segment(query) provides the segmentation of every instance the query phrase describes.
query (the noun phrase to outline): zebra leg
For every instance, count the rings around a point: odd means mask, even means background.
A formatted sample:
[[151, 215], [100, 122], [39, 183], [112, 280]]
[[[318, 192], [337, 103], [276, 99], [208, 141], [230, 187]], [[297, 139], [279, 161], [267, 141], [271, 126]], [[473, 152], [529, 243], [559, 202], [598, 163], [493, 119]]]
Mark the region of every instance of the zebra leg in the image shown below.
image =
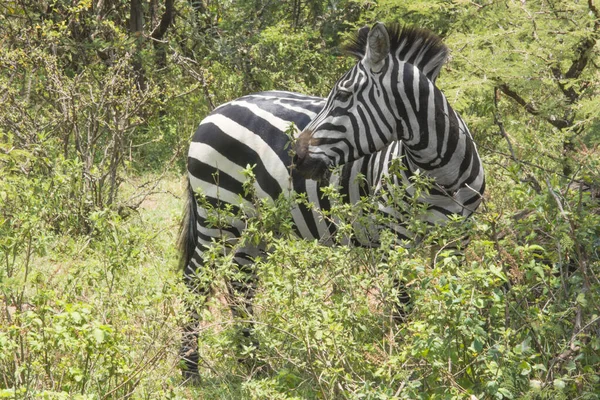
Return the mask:
[[183, 328], [182, 341], [180, 356], [183, 363], [182, 373], [184, 380], [194, 383], [200, 382], [198, 367], [199, 356], [198, 352], [199, 322], [199, 309], [204, 306], [211, 291], [211, 282], [204, 273], [210, 266], [205, 263], [203, 256], [211, 242], [204, 232], [201, 239], [201, 230], [207, 228], [202, 228], [205, 224], [205, 216], [201, 215], [204, 211], [198, 207], [193, 189], [188, 181], [186, 205], [184, 209], [184, 217], [182, 218], [179, 241], [180, 259], [180, 266], [183, 271], [183, 279], [191, 295], [186, 301], [187, 320]]
[[[228, 301], [232, 315], [239, 325], [239, 330], [241, 342], [240, 345], [258, 348], [259, 344], [257, 340], [253, 337], [254, 319], [253, 300], [255, 295], [257, 283], [257, 279], [255, 271], [253, 258], [258, 254], [258, 249], [254, 248], [250, 249], [246, 249], [236, 252], [234, 259], [237, 267], [234, 278], [230, 279], [227, 283], [228, 293], [229, 291]], [[241, 358], [240, 361], [248, 362], [248, 358]]]
[[400, 278], [396, 277], [394, 280], [394, 286], [398, 292], [397, 302], [395, 306], [395, 310], [393, 311], [392, 316], [393, 320], [397, 323], [403, 323], [406, 321], [411, 301], [410, 296], [407, 289], [404, 281]]
[[[198, 349], [199, 328], [200, 318], [199, 311], [205, 304], [211, 292], [211, 284], [201, 277], [201, 270], [195, 266], [192, 260], [186, 267], [184, 271], [184, 281], [192, 297], [185, 302], [188, 319], [183, 328], [182, 345], [181, 344], [180, 356], [183, 362], [182, 372], [184, 380], [194, 383], [199, 381], [200, 377], [198, 369], [199, 356]], [[195, 254], [201, 253], [199, 248]], [[204, 263], [200, 263], [204, 268]]]

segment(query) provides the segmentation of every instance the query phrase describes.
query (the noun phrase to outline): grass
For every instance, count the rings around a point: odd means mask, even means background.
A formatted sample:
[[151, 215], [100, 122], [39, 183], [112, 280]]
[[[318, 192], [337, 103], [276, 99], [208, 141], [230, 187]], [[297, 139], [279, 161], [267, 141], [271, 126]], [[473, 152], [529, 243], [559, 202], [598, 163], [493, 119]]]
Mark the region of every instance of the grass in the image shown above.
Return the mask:
[[[101, 212], [92, 216], [94, 231], [88, 235], [73, 236], [48, 232], [39, 233], [33, 243], [34, 250], [30, 256], [28, 269], [1, 283], [5, 289], [4, 305], [0, 313], [0, 397], [31, 398], [70, 398], [76, 395], [81, 398], [190, 398], [190, 389], [182, 386], [178, 367], [179, 327], [182, 314], [181, 300], [185, 292], [177, 266], [176, 238], [182, 209], [183, 180], [177, 176], [169, 176], [158, 183], [151, 194], [141, 202], [139, 209], [124, 219], [114, 214]], [[144, 182], [156, 177], [135, 178], [123, 188], [123, 198], [132, 198]], [[16, 264], [26, 265], [25, 258]], [[21, 292], [22, 296], [9, 295]]]

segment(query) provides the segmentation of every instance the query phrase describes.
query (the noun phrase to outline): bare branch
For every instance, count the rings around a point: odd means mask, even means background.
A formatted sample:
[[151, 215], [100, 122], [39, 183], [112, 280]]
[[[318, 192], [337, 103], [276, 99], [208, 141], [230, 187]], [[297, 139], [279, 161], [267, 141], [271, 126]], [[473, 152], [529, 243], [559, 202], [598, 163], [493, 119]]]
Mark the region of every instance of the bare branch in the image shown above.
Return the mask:
[[505, 83], [501, 83], [498, 87], [502, 92], [511, 98], [515, 101], [520, 105], [524, 107], [527, 112], [531, 114], [536, 116], [540, 114], [540, 113], [536, 106], [532, 103], [527, 101], [521, 97], [518, 93], [513, 90]]
[[494, 87], [494, 106], [495, 110], [494, 115], [494, 121], [499, 128], [501, 134], [505, 139], [507, 143], [508, 148], [513, 159], [516, 160], [516, 158], [511, 141], [506, 131], [502, 120], [500, 114], [498, 106], [499, 94], [499, 89]]
[[161, 18], [159, 25], [155, 27], [151, 34], [151, 38], [155, 40], [160, 40], [163, 38], [172, 22], [174, 11], [174, 0], [166, 0], [165, 5], [165, 10]]
[[591, 51], [596, 44], [596, 34], [592, 37], [586, 38], [581, 42], [577, 48], [576, 52], [579, 56], [575, 59], [574, 59], [571, 66], [565, 75], [566, 79], [574, 79], [578, 78], [586, 67], [590, 59]]
[[[522, 106], [526, 111], [532, 115], [537, 116], [541, 116], [540, 112], [537, 108], [532, 102], [528, 102], [516, 92], [509, 87], [507, 83], [502, 83], [497, 86], [502, 92]], [[572, 122], [565, 119], [559, 119], [553, 116], [548, 117], [543, 117], [545, 121], [546, 121], [558, 129], [564, 129], [572, 125]]]

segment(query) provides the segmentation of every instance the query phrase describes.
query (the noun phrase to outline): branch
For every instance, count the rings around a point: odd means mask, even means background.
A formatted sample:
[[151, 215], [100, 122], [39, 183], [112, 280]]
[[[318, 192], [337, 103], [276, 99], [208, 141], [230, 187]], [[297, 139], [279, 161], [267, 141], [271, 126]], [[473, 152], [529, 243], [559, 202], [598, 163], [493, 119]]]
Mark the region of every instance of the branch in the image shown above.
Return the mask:
[[520, 105], [524, 107], [526, 111], [535, 116], [539, 115], [539, 111], [533, 103], [529, 103], [523, 99], [520, 95], [513, 90], [505, 83], [501, 83], [498, 87], [502, 92], [514, 100]]
[[139, 35], [143, 28], [143, 17], [142, 4], [141, 0], [132, 0], [130, 6], [130, 14], [129, 25], [128, 27], [130, 32], [137, 36]]
[[595, 33], [593, 36], [585, 39], [579, 44], [575, 50], [575, 54], [576, 56], [567, 72], [564, 75], [558, 66], [551, 67], [551, 70], [556, 80], [559, 87], [571, 104], [575, 103], [579, 99], [579, 95], [575, 90], [573, 86], [568, 86], [561, 82], [563, 79], [578, 79], [587, 66], [593, 49], [596, 44]]
[[[579, 100], [580, 94], [573, 86], [563, 83], [564, 80], [569, 80], [578, 79], [591, 61], [592, 50], [596, 45], [599, 36], [600, 28], [600, 11], [597, 9], [592, 0], [587, 0], [589, 11], [595, 16], [594, 28], [589, 37], [584, 39], [573, 49], [574, 57], [568, 70], [564, 74], [559, 65], [555, 65], [550, 68], [553, 75], [559, 88], [565, 97], [569, 104], [574, 104]], [[498, 89], [511, 98], [524, 108], [530, 114], [536, 116], [540, 116], [540, 112], [533, 102], [527, 101], [505, 83], [500, 83]], [[553, 116], [541, 116], [549, 123], [560, 130], [572, 126], [568, 112], [564, 118], [560, 119]], [[580, 91], [585, 89], [589, 82], [584, 82], [579, 89]]]
[[210, 94], [208, 82], [207, 83], [204, 71], [200, 67], [200, 72], [198, 72], [188, 63], [192, 63], [198, 66], [198, 63], [192, 59], [181, 55], [176, 52], [174, 52], [173, 58], [191, 74], [193, 78], [197, 80], [201, 83], [206, 99], [209, 104], [210, 111], [214, 110], [215, 106], [212, 99], [212, 95]]
[[159, 25], [153, 30], [151, 34], [151, 38], [155, 40], [161, 40], [166, 33], [173, 19], [174, 7], [174, 0], [166, 0], [165, 5], [165, 10], [161, 18]]
[[[506, 83], [500, 83], [498, 87], [502, 92], [515, 101], [520, 105], [525, 108], [526, 111], [532, 115], [536, 116], [540, 116], [540, 112], [537, 108], [534, 103], [528, 102], [524, 99], [516, 92], [509, 87]], [[546, 121], [555, 127], [562, 130], [567, 127], [571, 126], [571, 122], [565, 119], [558, 119], [554, 117], [543, 117]]]
[[494, 106], [495, 110], [494, 115], [494, 121], [499, 128], [501, 136], [505, 138], [511, 155], [513, 160], [517, 160], [516, 159], [512, 144], [508, 135], [506, 131], [502, 120], [500, 114], [498, 106], [498, 101], [499, 97], [498, 88], [494, 88]]
[[[537, 164], [520, 159], [514, 159], [512, 155], [504, 152], [498, 151], [497, 149], [486, 146], [483, 144], [478, 144], [478, 148], [480, 147], [484, 149], [490, 153], [497, 154], [504, 157], [511, 159], [520, 164], [545, 172], [549, 174], [558, 176], [566, 179], [570, 179], [574, 182], [581, 184], [585, 184], [587, 183], [580, 179], [574, 179], [574, 177], [546, 168]], [[535, 190], [538, 191], [542, 189], [538, 182], [535, 186]], [[530, 182], [529, 180], [524, 182]]]
[[596, 43], [596, 39], [594, 34], [594, 36], [584, 39], [579, 45], [576, 51], [578, 53], [578, 57], [573, 61], [571, 66], [567, 72], [565, 76], [568, 79], [574, 79], [579, 77], [587, 65], [590, 58], [591, 51]]
[[571, 103], [575, 103], [579, 99], [579, 95], [573, 87], [568, 87], [560, 81], [564, 79], [578, 79], [589, 63], [592, 50], [596, 44], [600, 27], [600, 13], [594, 4], [592, 0], [588, 0], [588, 8], [595, 17], [594, 28], [590, 36], [582, 40], [574, 50], [575, 56], [568, 70], [564, 75], [558, 65], [551, 68], [552, 73], [557, 81], [558, 86]]
[[600, 12], [596, 7], [593, 2], [593, 0], [588, 0], [588, 6], [590, 10], [596, 18], [595, 25], [594, 23], [595, 30], [598, 30], [600, 27]]

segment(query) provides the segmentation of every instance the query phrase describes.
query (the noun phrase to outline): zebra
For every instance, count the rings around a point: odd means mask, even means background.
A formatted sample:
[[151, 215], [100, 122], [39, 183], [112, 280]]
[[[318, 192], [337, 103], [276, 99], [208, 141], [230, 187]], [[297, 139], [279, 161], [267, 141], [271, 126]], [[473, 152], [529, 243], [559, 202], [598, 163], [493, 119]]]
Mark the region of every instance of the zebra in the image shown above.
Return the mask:
[[[345, 50], [359, 59], [355, 67], [342, 76], [326, 99], [283, 91], [270, 91], [245, 96], [217, 107], [200, 124], [192, 139], [188, 155], [188, 193], [180, 240], [184, 281], [193, 293], [208, 296], [209, 285], [196, 278], [207, 265], [202, 256], [217, 240], [226, 239], [231, 245], [235, 262], [245, 278], [227, 283], [229, 294], [243, 299], [240, 304], [230, 304], [234, 317], [251, 314], [256, 281], [252, 272], [253, 260], [263, 249], [258, 246], [235, 246], [244, 229], [243, 220], [230, 219], [226, 227], [211, 226], [207, 208], [197, 201], [196, 193], [201, 191], [203, 200], [211, 206], [226, 205], [235, 209], [253, 205], [244, 187], [246, 166], [253, 165], [254, 193], [261, 198], [272, 199], [302, 193], [314, 207], [298, 204], [290, 210], [295, 232], [299, 238], [320, 240], [330, 246], [336, 227], [322, 219], [319, 210], [328, 210], [331, 204], [320, 188], [332, 184], [337, 186], [347, 202], [356, 203], [363, 196], [377, 194], [386, 178], [398, 186], [410, 181], [412, 175], [420, 171], [432, 177], [435, 185], [429, 195], [419, 200], [430, 206], [426, 219], [429, 223], [442, 223], [455, 214], [469, 218], [481, 201], [485, 186], [483, 168], [473, 140], [464, 122], [452, 109], [434, 83], [448, 55], [448, 49], [434, 33], [422, 29], [377, 23], [373, 28], [361, 28]], [[185, 365], [183, 371], [186, 378], [198, 378], [198, 317], [194, 314], [185, 329], [181, 352]], [[353, 238], [353, 244], [361, 246], [377, 246], [377, 233]], [[400, 239], [412, 239], [399, 216], [398, 222], [389, 226]], [[292, 123], [297, 129], [294, 157], [289, 150], [290, 140], [288, 133]], [[401, 173], [397, 175], [389, 171], [394, 162], [402, 163]], [[383, 203], [378, 206], [382, 213], [397, 216]], [[242, 329], [243, 336], [250, 337], [250, 328]], [[329, 173], [331, 166], [340, 166], [337, 173]]]
[[400, 29], [397, 24], [387, 28], [379, 22], [372, 29], [362, 28], [347, 50], [359, 58], [359, 62], [338, 81], [329, 95], [325, 106], [299, 136], [296, 145], [296, 170], [306, 178], [323, 179], [332, 166], [341, 165], [378, 151], [395, 140], [402, 143], [409, 173], [418, 170], [426, 172], [436, 182], [436, 191], [427, 202], [441, 205], [442, 212], [453, 200], [474, 210], [480, 204], [485, 185], [483, 168], [473, 139], [465, 123], [451, 107], [443, 94], [435, 85], [436, 78], [447, 57], [448, 49], [437, 36], [419, 29]]

